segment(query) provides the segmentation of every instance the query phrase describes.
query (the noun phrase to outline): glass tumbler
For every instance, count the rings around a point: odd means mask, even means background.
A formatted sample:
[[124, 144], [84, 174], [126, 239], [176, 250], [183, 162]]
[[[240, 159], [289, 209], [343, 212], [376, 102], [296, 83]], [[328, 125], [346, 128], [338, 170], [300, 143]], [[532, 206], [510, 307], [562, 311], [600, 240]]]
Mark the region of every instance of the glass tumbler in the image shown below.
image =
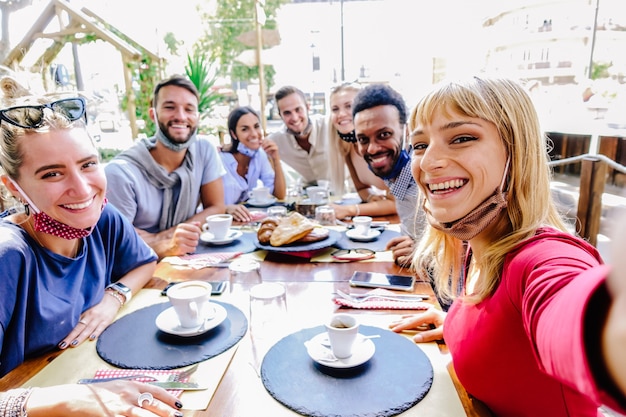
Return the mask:
[[288, 333], [288, 322], [286, 292], [284, 285], [274, 282], [265, 282], [254, 286], [249, 290], [250, 308], [250, 331], [254, 364], [258, 372], [263, 358], [267, 352], [280, 338]]
[[315, 208], [315, 218], [317, 222], [321, 225], [326, 226], [334, 226], [336, 223], [336, 217], [334, 209], [331, 206], [325, 205]]

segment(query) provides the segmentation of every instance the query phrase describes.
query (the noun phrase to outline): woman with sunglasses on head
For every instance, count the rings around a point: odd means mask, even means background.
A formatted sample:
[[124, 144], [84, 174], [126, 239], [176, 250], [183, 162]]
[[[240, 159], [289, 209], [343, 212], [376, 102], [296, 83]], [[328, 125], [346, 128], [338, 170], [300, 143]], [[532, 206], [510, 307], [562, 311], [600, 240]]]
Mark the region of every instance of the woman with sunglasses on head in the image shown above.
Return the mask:
[[347, 205], [331, 204], [338, 219], [359, 215], [372, 216], [383, 216], [397, 213], [394, 198], [382, 179], [372, 173], [363, 157], [357, 151], [355, 131], [352, 113], [352, 101], [361, 88], [358, 84], [351, 83], [341, 85], [333, 89], [329, 97], [331, 113], [329, 117], [331, 121], [329, 135], [331, 154], [331, 177], [336, 179], [335, 184], [344, 184], [346, 166], [362, 203], [355, 205]]
[[442, 84], [424, 97], [411, 114], [412, 173], [426, 198], [423, 204], [429, 225], [416, 251], [412, 265], [431, 269], [436, 289], [447, 298], [455, 299], [447, 314], [434, 310], [408, 317], [390, 325], [397, 332], [434, 324], [436, 329], [422, 332], [413, 338], [419, 342], [445, 338], [459, 380], [468, 392], [488, 406], [495, 416], [597, 417], [600, 403], [626, 411], [626, 282], [623, 261], [611, 271], [593, 246], [568, 232], [551, 198], [547, 145], [530, 98], [521, 86], [509, 80], [474, 77], [469, 80]]
[[228, 128], [232, 142], [219, 153], [227, 173], [223, 178], [226, 208], [226, 212], [233, 215], [234, 221], [248, 222], [253, 220], [250, 213], [244, 205], [238, 204], [247, 200], [251, 190], [257, 187], [259, 182], [265, 187], [278, 199], [284, 199], [286, 191], [286, 183], [284, 173], [282, 169], [278, 147], [274, 141], [264, 139], [259, 116], [251, 107], [241, 106], [231, 111], [228, 117]]
[[[33, 96], [13, 79], [4, 77], [0, 82], [4, 97], [0, 114], [0, 175], [6, 198], [15, 198], [24, 210], [12, 210], [0, 220], [0, 347], [0, 376], [4, 376], [27, 359], [52, 350], [77, 346], [86, 340], [94, 341], [115, 318], [119, 310], [151, 277], [155, 267], [156, 255], [135, 232], [131, 224], [105, 201], [106, 181], [96, 149], [85, 127], [85, 99], [72, 97], [58, 100]], [[140, 415], [181, 416], [176, 398], [164, 390], [136, 382], [124, 382], [11, 390], [0, 394], [0, 416], [38, 415], [53, 416]], [[138, 401], [142, 393], [149, 401]], [[138, 412], [138, 406], [144, 408], [143, 415]]]

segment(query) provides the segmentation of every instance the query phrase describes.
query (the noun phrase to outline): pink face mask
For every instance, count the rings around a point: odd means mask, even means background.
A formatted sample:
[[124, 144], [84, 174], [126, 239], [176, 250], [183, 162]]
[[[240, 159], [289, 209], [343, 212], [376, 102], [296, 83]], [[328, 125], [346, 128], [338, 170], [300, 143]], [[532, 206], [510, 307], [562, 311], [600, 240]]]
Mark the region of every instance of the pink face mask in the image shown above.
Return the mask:
[[508, 159], [505, 168], [502, 180], [500, 186], [495, 190], [493, 194], [466, 215], [456, 221], [445, 223], [438, 222], [432, 215], [426, 204], [426, 200], [424, 200], [423, 208], [426, 214], [427, 220], [432, 227], [449, 235], [457, 239], [466, 241], [474, 238], [496, 219], [503, 209], [507, 208], [507, 201], [508, 191], [503, 190], [506, 180], [510, 159]]
[[[93, 226], [83, 229], [76, 228], [63, 223], [55, 219], [38, 209], [15, 181], [9, 179], [25, 199], [27, 203], [25, 206], [27, 211], [32, 210], [32, 216], [34, 220], [34, 230], [40, 232], [70, 240], [89, 236], [93, 230]], [[102, 205], [102, 210], [107, 202], [106, 198]]]

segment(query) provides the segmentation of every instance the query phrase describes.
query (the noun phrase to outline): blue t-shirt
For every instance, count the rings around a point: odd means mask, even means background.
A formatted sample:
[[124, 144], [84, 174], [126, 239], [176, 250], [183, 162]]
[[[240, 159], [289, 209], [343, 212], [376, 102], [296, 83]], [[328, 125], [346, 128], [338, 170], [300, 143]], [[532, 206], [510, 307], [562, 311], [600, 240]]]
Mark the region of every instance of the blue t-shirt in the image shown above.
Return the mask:
[[52, 252], [40, 246], [25, 230], [11, 222], [0, 219], [0, 276], [2, 280], [0, 287], [0, 377], [4, 375], [27, 359], [55, 349], [57, 345], [77, 324], [81, 313], [100, 302], [103, 297], [106, 285], [118, 280], [133, 269], [157, 259], [155, 254], [138, 235], [131, 224], [110, 204], [105, 207], [93, 232], [83, 240], [79, 254], [73, 259]]
[[274, 185], [275, 173], [267, 155], [263, 149], [259, 149], [257, 154], [250, 161], [246, 178], [242, 178], [237, 172], [238, 163], [231, 152], [221, 152], [219, 153], [227, 173], [223, 178], [224, 186], [225, 204], [228, 205], [239, 203], [248, 199], [248, 192], [258, 186], [259, 179], [264, 186], [269, 188], [271, 195], [274, 191]]

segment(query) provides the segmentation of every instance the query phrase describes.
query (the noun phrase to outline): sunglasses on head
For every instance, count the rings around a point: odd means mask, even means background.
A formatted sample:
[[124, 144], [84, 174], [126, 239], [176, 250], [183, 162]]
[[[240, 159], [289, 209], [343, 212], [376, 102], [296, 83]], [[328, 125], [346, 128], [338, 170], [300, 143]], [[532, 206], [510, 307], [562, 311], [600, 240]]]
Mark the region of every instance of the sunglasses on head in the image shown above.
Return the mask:
[[86, 121], [86, 102], [82, 97], [61, 99], [53, 102], [39, 105], [28, 105], [12, 107], [0, 110], [0, 120], [7, 122], [15, 126], [26, 129], [35, 129], [41, 127], [44, 123], [44, 109], [48, 108], [54, 112], [62, 115], [70, 121], [74, 121], [79, 119], [84, 116]]

